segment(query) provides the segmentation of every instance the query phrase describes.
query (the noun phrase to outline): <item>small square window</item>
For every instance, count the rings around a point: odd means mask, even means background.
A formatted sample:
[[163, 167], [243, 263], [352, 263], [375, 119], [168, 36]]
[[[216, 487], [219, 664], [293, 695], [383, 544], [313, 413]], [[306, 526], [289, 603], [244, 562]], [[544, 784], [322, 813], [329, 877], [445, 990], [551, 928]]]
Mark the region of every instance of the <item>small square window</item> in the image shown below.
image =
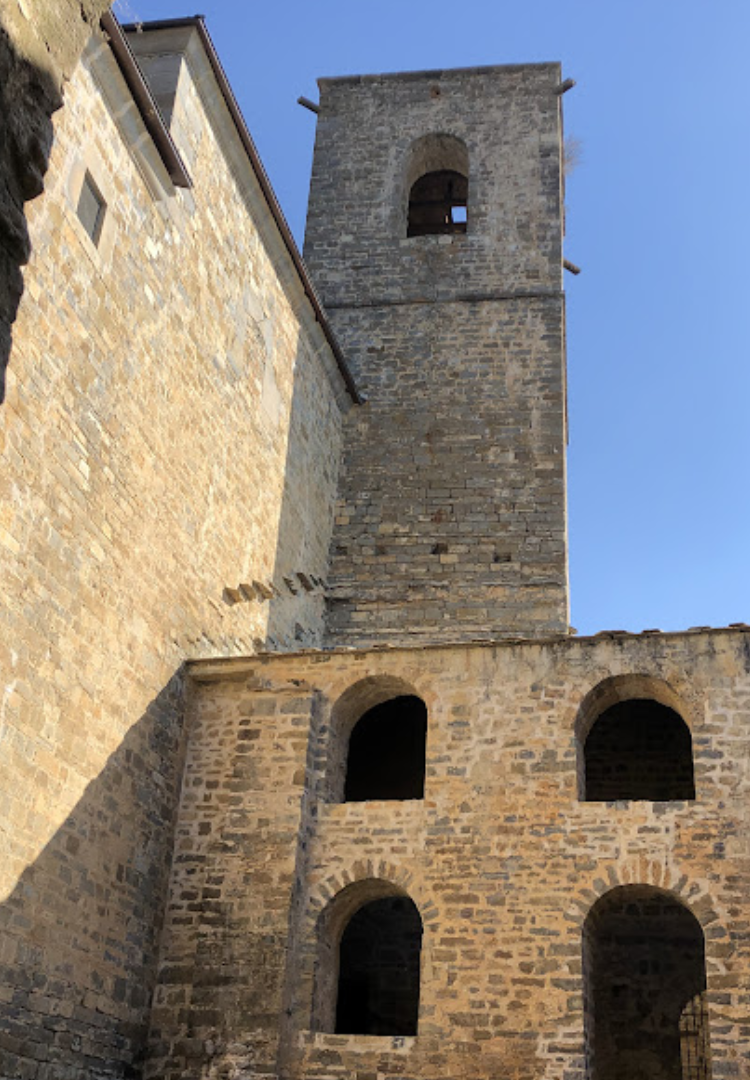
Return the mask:
[[90, 173], [86, 171], [78, 202], [77, 213], [80, 221], [94, 244], [98, 245], [106, 212], [106, 204]]
[[464, 224], [467, 222], [467, 207], [464, 206], [455, 205], [451, 207], [451, 217], [452, 223], [457, 224], [461, 223]]

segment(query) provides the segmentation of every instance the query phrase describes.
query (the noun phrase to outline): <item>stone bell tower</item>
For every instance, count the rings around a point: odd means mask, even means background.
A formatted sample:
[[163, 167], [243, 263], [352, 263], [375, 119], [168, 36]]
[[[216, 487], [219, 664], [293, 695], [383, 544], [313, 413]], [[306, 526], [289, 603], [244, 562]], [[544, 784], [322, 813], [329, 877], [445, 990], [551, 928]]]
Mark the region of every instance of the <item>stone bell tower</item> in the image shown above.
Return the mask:
[[562, 210], [560, 65], [547, 63], [322, 80], [304, 255], [336, 333], [368, 402], [349, 416], [332, 554], [327, 631], [329, 643], [353, 645], [536, 636], [567, 632], [564, 298], [562, 288]]

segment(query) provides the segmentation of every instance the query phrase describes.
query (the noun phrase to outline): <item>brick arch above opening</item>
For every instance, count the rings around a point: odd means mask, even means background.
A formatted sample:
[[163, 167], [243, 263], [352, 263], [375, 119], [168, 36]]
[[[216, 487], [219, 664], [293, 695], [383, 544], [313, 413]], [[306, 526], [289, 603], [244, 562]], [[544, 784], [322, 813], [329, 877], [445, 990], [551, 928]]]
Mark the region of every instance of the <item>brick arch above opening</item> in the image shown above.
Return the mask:
[[331, 724], [339, 735], [348, 738], [355, 724], [369, 710], [396, 697], [408, 696], [423, 697], [411, 683], [400, 677], [384, 673], [365, 677], [352, 684], [337, 698], [331, 710]]
[[405, 886], [383, 877], [365, 877], [345, 885], [328, 901], [319, 913], [317, 922], [333, 942], [337, 941], [346, 926], [359, 909], [376, 900], [400, 897], [409, 899], [419, 908]]
[[689, 910], [704, 930], [721, 919], [704, 884], [692, 879], [678, 868], [655, 859], [649, 859], [643, 856], [633, 856], [615, 864], [611, 863], [600, 868], [598, 876], [587, 884], [580, 887], [571, 899], [565, 913], [566, 920], [581, 929], [589, 913], [601, 898], [615, 889], [631, 886], [657, 889], [671, 896]]
[[428, 706], [413, 684], [400, 677], [385, 673], [365, 677], [350, 685], [336, 700], [331, 709], [324, 753], [326, 762], [323, 789], [324, 801], [335, 803], [354, 801], [421, 799], [424, 792]]
[[411, 143], [406, 160], [405, 183], [405, 191], [407, 195], [415, 181], [427, 173], [441, 171], [453, 171], [469, 178], [469, 153], [467, 145], [461, 137], [445, 132], [432, 132], [419, 137]]
[[691, 724], [685, 719], [689, 714], [685, 701], [666, 680], [650, 674], [634, 672], [610, 676], [599, 682], [584, 698], [578, 710], [574, 725], [577, 748], [577, 776], [578, 796], [581, 801], [606, 802], [621, 801], [681, 802], [695, 799], [695, 776]]
[[693, 720], [687, 703], [668, 681], [650, 673], [634, 672], [614, 675], [602, 680], [587, 693], [581, 702], [574, 721], [574, 733], [579, 743], [584, 743], [596, 720], [610, 707], [621, 702], [636, 699], [650, 699], [676, 712], [692, 730]]
[[423, 918], [427, 918], [427, 910], [432, 910], [432, 905], [425, 904], [419, 896], [414, 876], [408, 868], [388, 861], [367, 859], [355, 862], [349, 866], [338, 870], [316, 884], [310, 892], [308, 908], [311, 920], [317, 922], [323, 913], [337, 910], [332, 905], [341, 905], [341, 911], [350, 918], [356, 909], [358, 897], [362, 897], [361, 904], [370, 900], [391, 895], [408, 895], [417, 905]]
[[591, 905], [584, 921], [584, 925], [591, 921], [595, 922], [607, 911], [610, 906], [618, 905], [630, 898], [639, 900], [646, 899], [651, 896], [663, 897], [668, 899], [686, 911], [703, 932], [704, 928], [689, 903], [673, 889], [666, 888], [641, 881], [636, 881], [625, 884], [616, 885], [604, 891]]

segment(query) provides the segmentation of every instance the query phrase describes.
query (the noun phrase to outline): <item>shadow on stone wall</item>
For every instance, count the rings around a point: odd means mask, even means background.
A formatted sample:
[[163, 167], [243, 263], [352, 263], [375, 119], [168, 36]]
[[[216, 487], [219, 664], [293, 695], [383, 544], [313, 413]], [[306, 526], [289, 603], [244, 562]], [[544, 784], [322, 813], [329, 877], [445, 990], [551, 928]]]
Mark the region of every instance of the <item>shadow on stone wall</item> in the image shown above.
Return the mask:
[[0, 26], [0, 403], [5, 397], [5, 373], [9, 361], [12, 342], [12, 329], [23, 290], [22, 266], [28, 262], [31, 248], [24, 208], [25, 202], [41, 194], [53, 139], [52, 115], [62, 104], [62, 98], [52, 75], [19, 56], [5, 30]]
[[42, 194], [53, 138], [52, 115], [63, 105], [62, 86], [73, 71], [87, 39], [111, 5], [109, 0], [44, 0], [30, 16], [22, 4], [6, 5], [0, 15], [0, 404], [5, 398], [5, 375], [12, 347], [12, 327], [23, 290], [22, 268], [28, 261], [31, 248], [23, 204]]
[[[173, 846], [175, 815], [184, 758], [184, 725], [183, 672], [179, 670], [129, 732], [33, 864], [29, 865], [8, 898], [0, 905], [0, 1075], [4, 1078], [38, 1078], [62, 1080], [87, 1076], [123, 1080], [140, 1076]], [[38, 788], [24, 793], [32, 820], [45, 814], [44, 791]]]

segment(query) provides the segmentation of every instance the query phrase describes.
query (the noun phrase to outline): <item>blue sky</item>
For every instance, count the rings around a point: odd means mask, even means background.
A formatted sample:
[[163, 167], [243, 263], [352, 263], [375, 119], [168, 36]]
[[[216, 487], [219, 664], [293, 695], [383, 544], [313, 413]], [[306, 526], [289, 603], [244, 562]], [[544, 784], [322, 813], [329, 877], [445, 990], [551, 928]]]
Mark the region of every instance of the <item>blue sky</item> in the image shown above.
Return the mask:
[[[584, 269], [577, 279], [568, 275], [569, 473], [571, 620], [582, 634], [604, 629], [677, 629], [750, 620], [750, 512], [747, 439], [750, 413], [750, 135], [748, 131], [750, 10], [747, 0], [567, 0], [421, 2], [317, 0], [272, 5], [240, 0], [202, 0], [203, 15], [298, 242], [302, 240], [315, 117], [295, 104], [299, 93], [315, 99], [317, 76], [558, 59], [578, 86], [565, 97], [565, 131], [581, 142], [581, 163], [569, 179], [566, 256]], [[184, 0], [124, 0], [115, 7], [122, 21], [194, 14]]]

